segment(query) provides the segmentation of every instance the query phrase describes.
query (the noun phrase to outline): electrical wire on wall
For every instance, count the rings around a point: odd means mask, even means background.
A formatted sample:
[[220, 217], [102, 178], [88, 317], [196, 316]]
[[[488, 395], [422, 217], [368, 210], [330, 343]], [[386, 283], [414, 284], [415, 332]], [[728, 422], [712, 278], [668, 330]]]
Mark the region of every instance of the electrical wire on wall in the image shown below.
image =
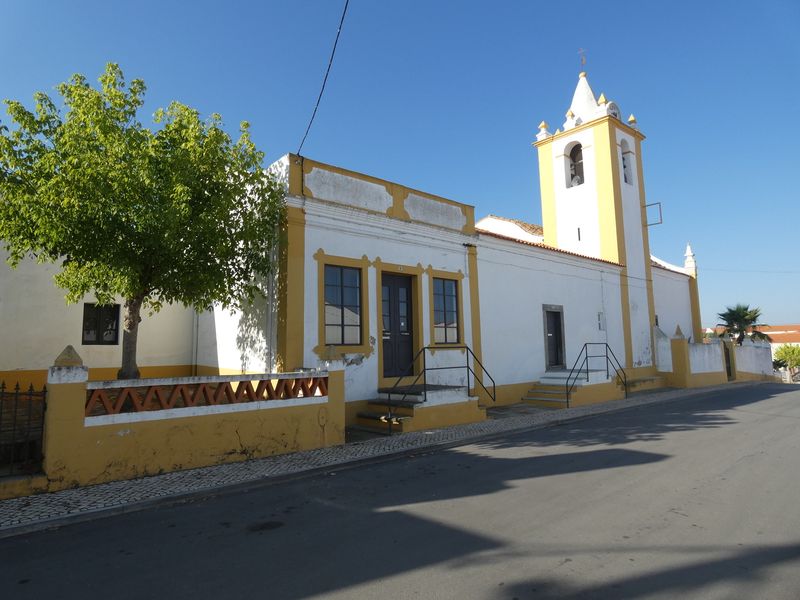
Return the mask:
[[344, 6], [329, 61], [322, 84], [321, 89], [305, 133], [298, 148], [297, 154], [300, 155], [303, 146], [311, 128], [319, 107], [333, 62], [340, 35], [349, 3], [349, 0], [345, 0]]

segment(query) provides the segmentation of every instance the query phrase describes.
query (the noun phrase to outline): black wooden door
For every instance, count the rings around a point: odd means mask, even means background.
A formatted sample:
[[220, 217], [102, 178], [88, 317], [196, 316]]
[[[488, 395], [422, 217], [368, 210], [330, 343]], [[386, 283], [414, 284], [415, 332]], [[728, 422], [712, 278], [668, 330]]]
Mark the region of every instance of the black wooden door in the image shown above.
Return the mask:
[[398, 275], [382, 274], [382, 284], [383, 372], [385, 377], [396, 377], [406, 374], [411, 374], [411, 370], [406, 371], [411, 363], [413, 356], [412, 300], [411, 291], [411, 277]]
[[548, 310], [546, 313], [546, 344], [547, 368], [565, 368], [562, 327], [562, 313], [558, 311], [552, 311]]

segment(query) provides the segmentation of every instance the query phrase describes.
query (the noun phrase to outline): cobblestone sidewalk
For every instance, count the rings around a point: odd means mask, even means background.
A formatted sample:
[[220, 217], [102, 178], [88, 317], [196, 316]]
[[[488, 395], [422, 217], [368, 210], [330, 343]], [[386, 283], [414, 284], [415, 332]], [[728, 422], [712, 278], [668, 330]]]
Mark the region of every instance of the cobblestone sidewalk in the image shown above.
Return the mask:
[[122, 512], [153, 505], [157, 501], [198, 495], [230, 486], [245, 484], [319, 469], [330, 468], [368, 459], [474, 441], [489, 436], [520, 431], [659, 402], [681, 399], [717, 390], [730, 389], [730, 385], [688, 390], [677, 390], [637, 395], [628, 399], [596, 405], [554, 411], [534, 410], [524, 406], [492, 409], [493, 418], [479, 423], [377, 438], [341, 446], [170, 473], [133, 480], [115, 482], [39, 495], [0, 501], [0, 538], [63, 524], [70, 520], [84, 519], [104, 513]]

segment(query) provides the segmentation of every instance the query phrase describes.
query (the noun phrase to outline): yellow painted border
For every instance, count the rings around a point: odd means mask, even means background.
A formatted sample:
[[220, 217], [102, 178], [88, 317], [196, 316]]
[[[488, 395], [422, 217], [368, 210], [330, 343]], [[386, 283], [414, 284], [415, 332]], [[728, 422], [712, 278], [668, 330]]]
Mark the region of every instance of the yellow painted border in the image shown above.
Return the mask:
[[[478, 270], [477, 248], [473, 245], [469, 245], [467, 249], [469, 284], [472, 349], [473, 353], [478, 360], [483, 364], [480, 310], [480, 302]], [[483, 372], [479, 365], [474, 365], [475, 377], [486, 386], [483, 376]], [[488, 399], [481, 387], [475, 386], [475, 388], [471, 393], [484, 400]]]
[[546, 244], [557, 248], [556, 207], [556, 203], [554, 187], [553, 147], [550, 145], [538, 147], [539, 176], [542, 213], [543, 241]]
[[[366, 254], [359, 259], [327, 255], [320, 247], [313, 256], [317, 264], [317, 308], [318, 330], [317, 344], [312, 351], [322, 360], [342, 360], [345, 354], [362, 354], [366, 357], [370, 356], [374, 349], [374, 339], [370, 327], [369, 296], [369, 272], [370, 262]], [[361, 271], [361, 343], [357, 345], [328, 345], [324, 344], [325, 336], [325, 324], [324, 269], [326, 265], [356, 268]]]
[[[460, 270], [455, 272], [433, 269], [430, 264], [426, 270], [428, 277], [428, 299], [429, 331], [429, 346], [434, 348], [439, 347], [444, 348], [465, 344], [464, 315], [463, 286], [464, 274]], [[457, 311], [458, 341], [450, 343], [436, 343], [435, 338], [434, 315], [434, 299], [433, 282], [434, 278], [455, 281], [457, 286], [457, 298], [458, 304]]]
[[304, 183], [304, 177], [315, 168], [382, 186], [393, 199], [393, 205], [383, 212], [360, 208], [358, 209], [375, 214], [380, 214], [401, 220], [417, 222], [429, 225], [431, 224], [420, 221], [413, 221], [405, 209], [404, 202], [410, 193], [414, 194], [439, 203], [459, 208], [466, 221], [460, 232], [470, 235], [475, 233], [475, 219], [473, 206], [398, 184], [393, 182], [296, 155], [289, 154], [290, 171], [289, 182], [289, 190], [290, 194], [312, 198], [323, 201], [325, 199], [317, 199], [312, 192]]
[[[656, 367], [656, 354], [654, 329], [655, 325], [655, 299], [654, 294], [651, 256], [649, 242], [649, 232], [647, 223], [646, 204], [646, 199], [643, 172], [643, 162], [641, 146], [641, 140], [635, 137], [635, 143], [637, 170], [638, 186], [642, 220], [642, 238], [644, 257], [646, 286], [649, 309], [650, 336], [651, 346], [651, 364]], [[700, 341], [696, 337], [694, 341]]]
[[376, 308], [378, 315], [378, 333], [377, 337], [378, 365], [377, 375], [380, 388], [389, 387], [397, 383], [399, 378], [401, 384], [412, 384], [415, 376], [422, 370], [422, 362], [419, 358], [414, 366], [414, 373], [410, 376], [404, 378], [392, 377], [384, 377], [383, 370], [382, 333], [383, 329], [382, 316], [382, 276], [384, 272], [394, 274], [411, 276], [413, 305], [412, 310], [413, 319], [412, 328], [414, 356], [418, 353], [425, 343], [423, 336], [423, 306], [422, 277], [424, 270], [420, 263], [415, 266], [392, 263], [385, 263], [378, 257], [372, 262], [376, 269]]
[[[305, 214], [302, 208], [286, 207], [286, 220], [280, 246], [278, 286], [277, 294], [278, 302], [277, 363], [279, 370], [290, 371], [303, 367], [304, 357], [304, 328]], [[290, 161], [290, 188], [292, 170]]]

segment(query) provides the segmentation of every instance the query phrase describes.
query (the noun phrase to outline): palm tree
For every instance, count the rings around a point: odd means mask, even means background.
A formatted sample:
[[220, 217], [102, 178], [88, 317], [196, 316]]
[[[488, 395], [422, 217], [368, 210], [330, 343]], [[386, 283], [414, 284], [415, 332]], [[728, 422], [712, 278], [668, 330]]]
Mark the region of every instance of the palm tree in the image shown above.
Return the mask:
[[751, 309], [749, 305], [741, 304], [737, 304], [733, 307], [726, 307], [726, 311], [717, 314], [723, 322], [719, 324], [725, 328], [723, 335], [727, 334], [735, 338], [737, 345], [741, 345], [749, 333], [750, 338], [754, 340], [771, 341], [771, 338], [766, 334], [757, 330], [756, 328], [765, 324], [758, 322], [761, 315], [761, 310], [756, 307]]

